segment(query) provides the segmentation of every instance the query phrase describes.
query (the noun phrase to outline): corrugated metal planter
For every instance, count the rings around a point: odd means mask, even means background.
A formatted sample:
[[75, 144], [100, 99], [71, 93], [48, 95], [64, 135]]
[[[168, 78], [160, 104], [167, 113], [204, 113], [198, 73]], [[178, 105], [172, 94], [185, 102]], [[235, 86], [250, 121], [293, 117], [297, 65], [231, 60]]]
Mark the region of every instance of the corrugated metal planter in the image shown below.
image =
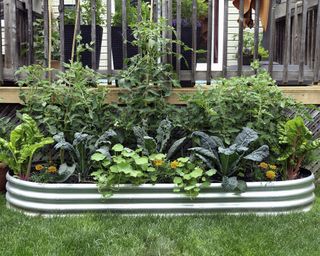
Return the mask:
[[44, 184], [34, 183], [17, 179], [7, 174], [7, 193], [6, 195], [8, 206], [21, 210], [26, 213], [53, 215], [60, 214], [92, 212], [143, 213], [162, 213], [185, 214], [198, 213], [202, 214], [207, 213], [240, 213], [273, 214], [295, 212], [302, 212], [310, 210], [315, 199], [314, 190], [314, 177], [311, 173], [308, 177], [297, 180], [289, 181], [265, 182], [249, 182], [247, 191], [241, 194], [231, 193], [223, 191], [220, 183], [212, 184], [208, 189], [203, 189], [198, 197], [192, 200], [182, 193], [173, 193], [173, 184], [142, 185], [138, 187], [127, 185], [121, 185], [111, 198], [103, 198], [94, 184]]

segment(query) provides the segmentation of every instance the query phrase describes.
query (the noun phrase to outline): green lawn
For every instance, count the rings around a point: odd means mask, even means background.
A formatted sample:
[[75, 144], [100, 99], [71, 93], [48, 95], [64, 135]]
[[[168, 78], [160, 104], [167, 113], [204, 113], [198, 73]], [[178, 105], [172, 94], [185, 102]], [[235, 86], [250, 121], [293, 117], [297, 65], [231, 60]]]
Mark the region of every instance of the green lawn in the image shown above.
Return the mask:
[[320, 255], [320, 189], [317, 188], [317, 201], [312, 211], [305, 214], [294, 214], [287, 216], [268, 217], [246, 216], [227, 216], [221, 215], [201, 216], [165, 217], [135, 217], [95, 214], [90, 214], [79, 217], [49, 218], [33, 217], [27, 217], [19, 213], [6, 209], [4, 196], [0, 196], [0, 255], [14, 256], [19, 255], [69, 255], [127, 255], [195, 255], [199, 256], [206, 255], [256, 255], [260, 256], [267, 255], [301, 255], [305, 256]]

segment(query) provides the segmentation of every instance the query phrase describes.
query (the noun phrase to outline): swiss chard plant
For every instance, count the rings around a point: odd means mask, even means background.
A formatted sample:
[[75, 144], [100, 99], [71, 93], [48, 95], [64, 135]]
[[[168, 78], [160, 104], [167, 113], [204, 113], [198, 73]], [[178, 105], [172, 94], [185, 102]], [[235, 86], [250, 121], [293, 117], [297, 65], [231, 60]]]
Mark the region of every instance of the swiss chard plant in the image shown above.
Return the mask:
[[249, 148], [251, 144], [258, 139], [258, 134], [253, 130], [246, 127], [238, 134], [233, 143], [229, 146], [225, 146], [222, 140], [215, 136], [210, 136], [203, 132], [197, 131], [192, 134], [198, 146], [189, 149], [192, 153], [194, 157], [199, 159], [205, 163], [209, 169], [216, 169], [218, 174], [222, 177], [222, 186], [227, 190], [237, 190], [244, 191], [246, 188], [246, 182], [237, 179], [237, 174], [239, 173], [241, 161], [247, 161], [260, 162], [264, 159], [269, 156], [269, 146], [264, 145], [253, 151]]
[[[54, 148], [60, 152], [61, 165], [59, 169], [59, 174], [62, 175], [64, 174], [63, 181], [67, 180], [70, 176], [76, 173], [80, 182], [87, 179], [92, 167], [90, 159], [92, 155], [98, 152], [106, 157], [110, 157], [109, 148], [112, 142], [109, 140], [117, 134], [112, 130], [108, 130], [103, 135], [96, 139], [91, 135], [84, 133], [75, 133], [73, 142], [71, 143], [66, 140], [63, 133], [59, 133], [53, 137], [56, 142]], [[67, 165], [67, 159], [65, 154], [66, 152], [71, 159], [72, 166]]]
[[285, 171], [285, 176], [290, 180], [297, 178], [299, 174], [301, 166], [304, 160], [308, 154], [317, 149], [320, 148], [320, 139], [313, 140], [312, 133], [305, 125], [304, 121], [302, 117], [297, 117], [288, 121], [280, 127], [280, 131], [279, 142], [281, 146], [279, 161], [283, 163]]
[[41, 132], [38, 127], [36, 123], [31, 117], [24, 113], [21, 118], [22, 123], [17, 126], [11, 131], [9, 140], [3, 139], [5, 138], [0, 138], [0, 161], [8, 165], [8, 166], [15, 174], [23, 179], [29, 179], [32, 165], [33, 157], [36, 152], [40, 149], [47, 145], [51, 144], [55, 141], [50, 137], [45, 137]]

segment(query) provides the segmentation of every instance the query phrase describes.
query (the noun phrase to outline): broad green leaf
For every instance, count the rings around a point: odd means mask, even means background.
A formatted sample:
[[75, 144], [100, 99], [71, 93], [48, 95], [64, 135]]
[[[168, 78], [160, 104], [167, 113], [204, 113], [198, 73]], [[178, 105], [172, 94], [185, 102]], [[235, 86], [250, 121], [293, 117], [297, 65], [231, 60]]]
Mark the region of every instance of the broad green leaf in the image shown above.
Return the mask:
[[194, 178], [198, 178], [202, 176], [203, 172], [203, 170], [201, 168], [197, 167], [190, 173], [190, 176]]
[[100, 153], [95, 153], [91, 156], [91, 160], [99, 162], [100, 161], [104, 160], [106, 157], [106, 156]]
[[124, 150], [124, 146], [120, 144], [117, 144], [113, 146], [112, 149], [113, 151], [118, 152], [122, 152]]

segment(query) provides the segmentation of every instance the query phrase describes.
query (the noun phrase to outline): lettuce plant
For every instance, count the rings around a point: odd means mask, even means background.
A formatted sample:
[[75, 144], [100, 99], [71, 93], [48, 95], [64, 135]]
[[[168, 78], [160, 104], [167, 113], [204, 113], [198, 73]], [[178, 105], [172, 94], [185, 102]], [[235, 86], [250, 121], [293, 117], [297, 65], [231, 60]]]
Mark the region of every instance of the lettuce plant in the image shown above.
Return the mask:
[[29, 179], [30, 175], [32, 162], [34, 154], [40, 149], [47, 145], [51, 144], [55, 141], [50, 137], [45, 137], [40, 131], [34, 120], [27, 114], [23, 114], [21, 118], [22, 123], [17, 126], [12, 130], [10, 134], [10, 138], [8, 141], [0, 137], [0, 161], [8, 165], [11, 170], [17, 175], [24, 179]]
[[246, 127], [237, 136], [234, 141], [230, 146], [226, 147], [221, 139], [215, 136], [210, 136], [206, 133], [197, 131], [192, 134], [199, 146], [188, 149], [193, 153], [194, 157], [201, 160], [210, 169], [216, 169], [218, 174], [222, 177], [222, 186], [227, 190], [233, 190], [237, 189], [241, 191], [246, 190], [246, 182], [237, 179], [236, 176], [238, 174], [241, 161], [247, 161], [260, 162], [264, 159], [269, 156], [269, 146], [264, 145], [253, 151], [250, 148], [250, 144], [258, 139], [258, 133], [251, 129]]
[[289, 180], [297, 178], [302, 164], [307, 155], [316, 149], [320, 148], [320, 139], [314, 140], [312, 138], [312, 133], [305, 125], [302, 117], [297, 117], [288, 121], [280, 127], [280, 131], [279, 142], [281, 146], [280, 157], [277, 159], [282, 162], [285, 168], [286, 172], [285, 174]]

